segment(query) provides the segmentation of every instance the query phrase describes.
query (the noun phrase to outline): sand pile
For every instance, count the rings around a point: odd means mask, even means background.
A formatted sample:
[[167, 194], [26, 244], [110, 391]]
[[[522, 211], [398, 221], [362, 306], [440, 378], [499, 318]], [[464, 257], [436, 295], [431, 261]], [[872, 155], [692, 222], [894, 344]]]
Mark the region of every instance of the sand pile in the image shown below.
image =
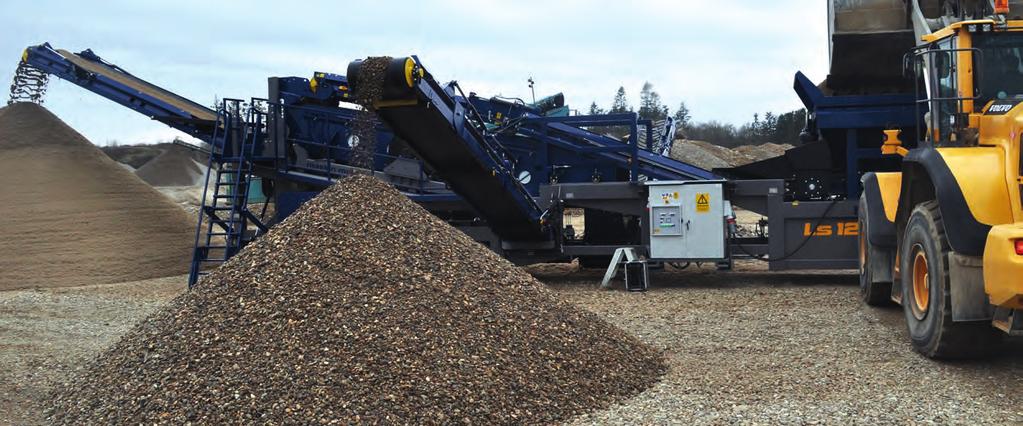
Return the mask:
[[345, 424], [355, 423], [472, 424], [531, 424], [556, 422], [633, 395], [652, 384], [664, 369], [660, 354], [592, 314], [557, 299], [544, 285], [432, 215], [384, 183], [368, 176], [353, 176], [329, 188], [164, 309], [142, 323], [55, 395], [51, 421], [62, 424], [194, 423]]
[[689, 140], [676, 140], [673, 145], [670, 155], [673, 158], [696, 166], [707, 170], [711, 170], [715, 168], [731, 167], [738, 164], [743, 164], [752, 162], [752, 158], [740, 152], [724, 147], [701, 141]]
[[152, 160], [164, 152], [164, 148], [159, 144], [153, 145], [147, 144], [145, 145], [111, 145], [99, 147], [103, 152], [111, 158], [119, 163], [130, 166], [132, 170], [140, 168], [146, 163]]
[[745, 145], [734, 148], [749, 157], [754, 161], [759, 161], [784, 155], [785, 152], [795, 146], [786, 144], [765, 143], [760, 145]]
[[187, 273], [194, 239], [194, 222], [177, 206], [108, 157], [83, 137], [42, 107], [31, 103], [18, 103], [0, 109], [0, 175], [3, 181], [0, 198], [3, 202], [3, 218], [0, 227], [0, 289], [63, 286], [131, 281]]
[[745, 145], [734, 148], [729, 148], [702, 141], [690, 140], [675, 140], [670, 155], [673, 158], [707, 170], [718, 168], [736, 167], [758, 161], [783, 155], [786, 150], [792, 148], [792, 145], [768, 143], [760, 145]]
[[198, 163], [193, 153], [187, 148], [175, 145], [169, 145], [164, 152], [152, 160], [146, 163], [135, 171], [136, 175], [146, 182], [153, 186], [167, 187], [172, 186], [190, 186], [201, 185], [205, 175], [205, 166]]

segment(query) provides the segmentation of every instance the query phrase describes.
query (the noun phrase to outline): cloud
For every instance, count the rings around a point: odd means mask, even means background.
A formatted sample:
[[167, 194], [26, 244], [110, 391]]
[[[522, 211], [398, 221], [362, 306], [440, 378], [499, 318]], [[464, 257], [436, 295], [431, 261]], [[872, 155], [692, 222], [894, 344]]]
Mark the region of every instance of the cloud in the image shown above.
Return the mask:
[[[526, 79], [534, 77], [538, 96], [563, 91], [571, 106], [585, 110], [592, 101], [608, 106], [618, 85], [626, 88], [633, 104], [643, 83], [650, 80], [670, 108], [685, 100], [696, 119], [743, 123], [756, 112], [789, 110], [801, 107], [791, 88], [793, 74], [800, 69], [820, 80], [827, 72], [827, 29], [825, 3], [801, 0], [716, 2], [688, 0], [623, 2], [571, 0], [535, 1], [438, 0], [429, 2], [357, 0], [342, 2], [314, 1], [300, 3], [179, 0], [172, 2], [109, 1], [98, 5], [62, 0], [48, 3], [47, 13], [38, 13], [36, 4], [2, 2], [0, 14], [13, 18], [0, 31], [0, 58], [10, 58], [9, 66], [0, 66], [0, 78], [8, 82], [23, 47], [45, 41], [75, 51], [90, 48], [105, 58], [150, 81], [207, 105], [216, 97], [265, 97], [267, 76], [310, 76], [315, 70], [343, 73], [349, 61], [364, 56], [418, 54], [439, 80], [458, 79], [466, 90], [485, 95], [530, 97]], [[47, 106], [99, 144], [107, 140], [154, 140], [168, 136], [166, 127], [66, 83], [52, 87]]]

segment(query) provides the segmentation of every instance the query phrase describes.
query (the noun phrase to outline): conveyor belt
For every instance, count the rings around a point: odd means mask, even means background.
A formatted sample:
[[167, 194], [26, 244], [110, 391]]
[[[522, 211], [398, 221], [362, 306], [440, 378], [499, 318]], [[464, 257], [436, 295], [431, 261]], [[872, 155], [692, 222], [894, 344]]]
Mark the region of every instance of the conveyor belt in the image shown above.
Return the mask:
[[[454, 87], [442, 88], [429, 74], [423, 73], [413, 78], [419, 65], [401, 57], [390, 64], [382, 86], [383, 98], [374, 100], [377, 116], [399, 136], [460, 196], [484, 219], [493, 232], [509, 243], [543, 243], [551, 240], [551, 235], [542, 222], [543, 212], [528, 192], [515, 178], [509, 163], [505, 161], [499, 143], [476, 126], [469, 118], [471, 106], [463, 99], [455, 99], [449, 91]], [[363, 96], [358, 90], [374, 91], [373, 78], [359, 78], [363, 63], [370, 63], [364, 71], [369, 73], [380, 65], [371, 60], [354, 62], [348, 69], [349, 82], [357, 82], [365, 87], [353, 86], [358, 98]]]
[[47, 43], [31, 46], [24, 51], [19, 69], [29, 67], [45, 74], [62, 79], [155, 120], [209, 143], [213, 143], [217, 119], [216, 111], [136, 77], [118, 66], [105, 61], [90, 50], [74, 53], [60, 49], [55, 49]]
[[216, 114], [213, 110], [140, 79], [119, 68], [115, 68], [100, 62], [89, 60], [78, 55], [62, 49], [55, 49], [59, 54], [75, 65], [87, 71], [101, 75], [133, 89], [141, 93], [157, 99], [189, 113], [194, 118], [199, 120], [210, 121], [216, 120]]
[[[707, 170], [642, 149], [637, 149], [636, 154], [639, 160], [640, 173], [651, 179], [660, 180], [712, 180], [721, 179], [717, 175]], [[622, 142], [563, 123], [548, 123], [550, 131], [563, 133], [583, 143], [594, 146], [605, 147], [623, 144]], [[621, 152], [602, 152], [595, 154], [614, 161], [627, 168], [632, 160], [631, 156]]]

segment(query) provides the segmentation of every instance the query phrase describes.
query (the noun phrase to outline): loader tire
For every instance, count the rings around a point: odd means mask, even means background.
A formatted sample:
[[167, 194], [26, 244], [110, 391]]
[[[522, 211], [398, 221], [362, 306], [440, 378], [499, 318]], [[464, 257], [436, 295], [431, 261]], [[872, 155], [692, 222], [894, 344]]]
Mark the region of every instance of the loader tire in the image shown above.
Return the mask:
[[858, 216], [859, 228], [858, 242], [859, 262], [859, 282], [861, 299], [869, 306], [886, 306], [891, 304], [891, 282], [875, 282], [871, 267], [873, 262], [881, 262], [885, 265], [889, 264], [887, 260], [880, 258], [888, 253], [871, 244], [868, 237], [868, 231], [870, 226], [866, 196], [861, 194], [859, 202]]
[[988, 352], [999, 342], [1001, 335], [986, 322], [952, 322], [952, 312], [948, 256], [951, 250], [947, 239], [941, 214], [936, 201], [929, 201], [919, 205], [913, 210], [906, 226], [902, 244], [901, 271], [902, 303], [913, 348], [924, 356], [937, 359], [957, 359], [978, 357]]

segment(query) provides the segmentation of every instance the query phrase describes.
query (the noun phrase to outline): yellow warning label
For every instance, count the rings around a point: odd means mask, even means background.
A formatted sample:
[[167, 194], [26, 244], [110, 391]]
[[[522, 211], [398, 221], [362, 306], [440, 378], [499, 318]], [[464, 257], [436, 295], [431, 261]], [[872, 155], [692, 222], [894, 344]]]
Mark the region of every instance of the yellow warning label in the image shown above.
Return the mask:
[[699, 213], [706, 213], [710, 211], [710, 193], [696, 193], [696, 211]]

